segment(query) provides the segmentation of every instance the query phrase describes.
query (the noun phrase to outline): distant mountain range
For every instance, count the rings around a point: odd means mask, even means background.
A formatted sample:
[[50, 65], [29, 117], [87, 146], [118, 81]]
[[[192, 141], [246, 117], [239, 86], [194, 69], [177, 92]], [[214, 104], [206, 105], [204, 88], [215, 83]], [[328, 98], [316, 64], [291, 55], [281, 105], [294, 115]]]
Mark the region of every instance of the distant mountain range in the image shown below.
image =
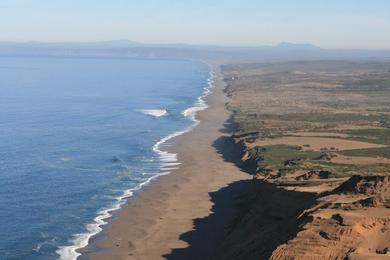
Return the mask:
[[86, 42], [40, 42], [36, 41], [22, 42], [0, 41], [0, 47], [20, 47], [29, 48], [27, 47], [36, 48], [76, 48], [99, 49], [122, 48], [144, 47], [153, 48], [184, 48], [207, 49], [245, 49], [268, 48], [298, 49], [320, 49], [320, 47], [310, 44], [300, 44], [285, 42], [279, 44], [274, 46], [242, 47], [231, 47], [212, 45], [203, 45], [181, 44], [149, 44], [126, 40], [114, 40], [112, 41]]
[[14, 42], [0, 41], [0, 47], [8, 47], [31, 48], [55, 48], [59, 49], [68, 48], [85, 48], [89, 49], [94, 48], [102, 49], [111, 48], [119, 48], [138, 47], [143, 46], [143, 44], [136, 42], [125, 40], [117, 40], [115, 41], [111, 41], [89, 42], [40, 42], [36, 41], [22, 42]]
[[39, 42], [0, 42], [0, 56], [22, 56], [79, 57], [102, 58], [134, 58], [151, 59], [155, 58], [162, 59], [199, 59], [229, 61], [260, 61], [287, 60], [339, 59], [390, 60], [390, 50], [363, 50], [341, 49], [324, 49], [314, 45], [305, 43], [301, 44], [284, 42], [274, 46], [242, 47], [235, 47], [204, 45], [176, 44], [147, 44], [125, 40], [118, 40], [116, 41], [86, 42], [59, 42], [55, 43]]

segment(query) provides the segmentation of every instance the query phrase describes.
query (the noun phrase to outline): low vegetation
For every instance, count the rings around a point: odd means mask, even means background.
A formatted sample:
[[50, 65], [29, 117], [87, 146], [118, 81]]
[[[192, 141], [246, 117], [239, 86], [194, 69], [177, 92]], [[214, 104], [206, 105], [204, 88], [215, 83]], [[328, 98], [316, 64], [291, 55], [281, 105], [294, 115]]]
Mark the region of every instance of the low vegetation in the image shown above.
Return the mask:
[[[353, 163], [364, 157], [386, 158], [390, 158], [390, 63], [364, 63], [320, 61], [318, 62], [290, 62], [286, 63], [226, 65], [223, 69], [228, 86], [225, 90], [232, 100], [226, 105], [233, 114], [239, 129], [233, 135], [236, 141], [245, 143], [248, 148], [248, 156], [257, 162], [256, 172], [271, 172], [278, 177], [299, 172], [318, 170], [330, 172], [329, 177], [343, 177], [355, 174], [385, 174], [390, 172], [389, 164], [366, 160], [367, 163]], [[257, 145], [258, 141], [278, 138], [284, 136], [305, 137], [305, 143], [300, 144], [280, 143], [273, 145]], [[336, 139], [339, 146], [322, 147], [318, 150], [313, 149], [323, 137]], [[342, 145], [345, 140], [353, 140], [361, 142], [358, 146]], [[332, 158], [342, 156], [344, 163], [336, 162]], [[371, 145], [376, 143], [378, 147]]]

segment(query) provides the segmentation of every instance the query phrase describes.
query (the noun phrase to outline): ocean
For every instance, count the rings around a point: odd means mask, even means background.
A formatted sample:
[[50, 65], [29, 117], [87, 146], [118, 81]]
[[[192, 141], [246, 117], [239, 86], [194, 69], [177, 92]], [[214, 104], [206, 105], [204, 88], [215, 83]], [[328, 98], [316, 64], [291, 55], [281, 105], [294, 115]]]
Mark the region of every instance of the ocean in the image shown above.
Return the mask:
[[133, 193], [154, 178], [180, 166], [175, 154], [166, 153], [165, 148], [172, 144], [172, 138], [192, 129], [198, 123], [195, 117], [196, 112], [207, 107], [203, 99], [210, 91], [212, 84], [212, 73], [206, 64], [192, 61], [166, 60], [92, 59], [72, 58], [0, 57], [0, 236], [0, 259], [74, 259], [79, 255], [75, 249], [86, 246], [90, 237], [98, 233], [115, 210], [119, 209]]

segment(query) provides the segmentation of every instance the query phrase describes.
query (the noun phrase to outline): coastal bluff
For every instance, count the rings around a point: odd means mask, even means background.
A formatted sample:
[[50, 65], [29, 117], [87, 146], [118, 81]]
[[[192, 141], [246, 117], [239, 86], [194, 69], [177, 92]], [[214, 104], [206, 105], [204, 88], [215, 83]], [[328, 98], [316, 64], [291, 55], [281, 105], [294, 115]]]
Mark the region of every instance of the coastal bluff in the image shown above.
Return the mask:
[[226, 106], [232, 113], [231, 121], [236, 125], [230, 140], [241, 154], [239, 160], [233, 161], [226, 155], [225, 160], [234, 162], [238, 167], [252, 176], [252, 181], [235, 201], [238, 212], [228, 227], [225, 235], [215, 253], [213, 259], [267, 259], [280, 260], [295, 259], [304, 260], [327, 259], [390, 259], [390, 159], [390, 118], [388, 102], [390, 96], [389, 73], [390, 63], [381, 63], [330, 61], [299, 62], [229, 64], [222, 67], [227, 85], [225, 92], [230, 99]]

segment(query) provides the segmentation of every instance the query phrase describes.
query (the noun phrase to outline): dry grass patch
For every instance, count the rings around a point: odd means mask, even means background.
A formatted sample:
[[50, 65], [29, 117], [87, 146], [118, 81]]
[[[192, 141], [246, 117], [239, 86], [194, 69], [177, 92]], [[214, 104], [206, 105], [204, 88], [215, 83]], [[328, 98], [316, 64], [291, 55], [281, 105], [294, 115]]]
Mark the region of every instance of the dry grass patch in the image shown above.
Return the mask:
[[357, 165], [374, 164], [388, 164], [390, 163], [390, 159], [381, 157], [374, 157], [354, 156], [348, 156], [337, 154], [337, 156], [330, 158], [330, 162], [342, 164], [353, 164]]
[[323, 132], [295, 132], [297, 133], [292, 133], [290, 134], [294, 136], [307, 137], [336, 137], [345, 138], [350, 137], [348, 136], [350, 135], [341, 133]]
[[301, 149], [319, 151], [323, 150], [351, 150], [356, 149], [375, 148], [384, 147], [384, 145], [370, 143], [366, 142], [351, 140], [333, 138], [319, 137], [308, 137], [282, 136], [284, 137], [261, 139], [262, 140], [257, 140], [250, 146], [282, 145], [299, 146], [303, 148]]

